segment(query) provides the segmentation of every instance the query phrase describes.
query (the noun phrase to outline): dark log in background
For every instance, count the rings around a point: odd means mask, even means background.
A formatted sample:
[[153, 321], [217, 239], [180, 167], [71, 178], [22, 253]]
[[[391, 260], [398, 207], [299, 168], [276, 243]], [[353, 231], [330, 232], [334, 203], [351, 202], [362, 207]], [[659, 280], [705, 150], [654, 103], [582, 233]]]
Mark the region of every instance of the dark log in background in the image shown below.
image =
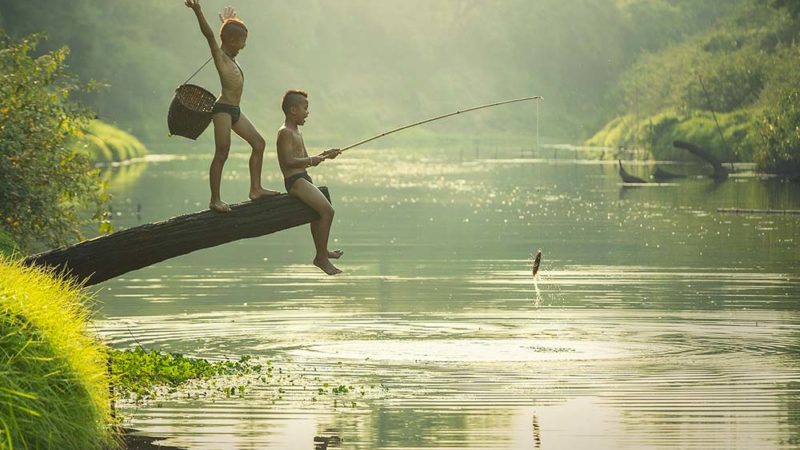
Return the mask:
[[[212, 247], [236, 240], [262, 236], [308, 223], [318, 218], [316, 212], [302, 202], [285, 194], [266, 199], [231, 205], [231, 212], [226, 214], [217, 213], [210, 210], [174, 217], [165, 221], [142, 225], [78, 243], [74, 245], [45, 252], [25, 258], [25, 264], [54, 268], [58, 271], [91, 285], [113, 278], [128, 272], [197, 250]], [[327, 187], [319, 187], [325, 196], [330, 200]]]
[[694, 144], [677, 140], [673, 142], [673, 147], [684, 149], [698, 157], [708, 162], [713, 167], [713, 173], [712, 177], [716, 180], [724, 180], [729, 176], [729, 171], [723, 166], [721, 162], [708, 151]]

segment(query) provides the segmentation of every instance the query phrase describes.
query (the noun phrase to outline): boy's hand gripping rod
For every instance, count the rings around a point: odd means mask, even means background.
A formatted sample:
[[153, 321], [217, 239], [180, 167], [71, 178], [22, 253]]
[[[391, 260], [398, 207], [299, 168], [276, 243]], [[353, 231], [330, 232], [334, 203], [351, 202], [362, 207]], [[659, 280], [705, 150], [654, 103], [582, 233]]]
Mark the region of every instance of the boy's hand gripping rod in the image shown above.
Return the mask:
[[536, 100], [543, 100], [542, 95], [522, 98], [492, 103], [453, 112], [424, 120], [400, 127], [352, 144], [339, 150], [343, 152], [352, 148], [402, 130], [423, 124], [442, 119], [463, 113], [496, 106], [523, 101]]

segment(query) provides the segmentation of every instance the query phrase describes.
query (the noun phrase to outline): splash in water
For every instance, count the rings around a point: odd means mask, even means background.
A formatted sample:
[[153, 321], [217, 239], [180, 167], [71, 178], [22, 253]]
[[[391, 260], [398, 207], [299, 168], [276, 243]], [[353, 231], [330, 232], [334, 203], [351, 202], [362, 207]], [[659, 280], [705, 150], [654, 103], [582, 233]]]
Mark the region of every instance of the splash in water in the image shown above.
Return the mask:
[[535, 255], [532, 267], [532, 273], [535, 291], [536, 297], [535, 295], [534, 304], [537, 306], [539, 306], [541, 302], [541, 294], [537, 282], [538, 278], [538, 274], [540, 267], [542, 256], [541, 248], [539, 249]]

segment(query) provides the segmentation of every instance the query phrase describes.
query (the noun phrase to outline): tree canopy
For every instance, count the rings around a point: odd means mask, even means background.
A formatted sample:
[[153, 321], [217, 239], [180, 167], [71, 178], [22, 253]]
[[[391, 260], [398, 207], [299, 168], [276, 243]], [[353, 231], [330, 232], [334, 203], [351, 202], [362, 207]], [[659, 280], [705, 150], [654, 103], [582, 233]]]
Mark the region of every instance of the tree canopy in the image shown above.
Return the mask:
[[89, 208], [101, 212], [105, 197], [96, 173], [85, 154], [73, 150], [70, 141], [86, 125], [89, 113], [72, 102], [69, 97], [79, 88], [66, 71], [64, 62], [68, 55], [68, 49], [62, 48], [34, 56], [42, 37], [34, 35], [16, 41], [0, 34], [0, 97], [3, 101], [0, 105], [0, 215], [3, 219], [2, 227], [25, 250], [38, 245], [58, 245], [78, 236], [82, 215]]

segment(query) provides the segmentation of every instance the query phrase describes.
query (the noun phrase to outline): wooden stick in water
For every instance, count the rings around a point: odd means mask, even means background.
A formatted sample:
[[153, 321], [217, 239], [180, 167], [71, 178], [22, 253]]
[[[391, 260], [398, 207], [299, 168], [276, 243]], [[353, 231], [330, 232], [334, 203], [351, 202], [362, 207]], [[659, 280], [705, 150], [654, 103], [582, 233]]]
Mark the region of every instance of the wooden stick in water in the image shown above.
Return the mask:
[[533, 97], [528, 97], [504, 101], [478, 106], [442, 115], [417, 122], [397, 128], [388, 131], [352, 144], [341, 149], [342, 152], [380, 138], [396, 132], [427, 123], [460, 114], [481, 109], [517, 102], [533, 100], [540, 100], [544, 98], [540, 96], [531, 96]]

